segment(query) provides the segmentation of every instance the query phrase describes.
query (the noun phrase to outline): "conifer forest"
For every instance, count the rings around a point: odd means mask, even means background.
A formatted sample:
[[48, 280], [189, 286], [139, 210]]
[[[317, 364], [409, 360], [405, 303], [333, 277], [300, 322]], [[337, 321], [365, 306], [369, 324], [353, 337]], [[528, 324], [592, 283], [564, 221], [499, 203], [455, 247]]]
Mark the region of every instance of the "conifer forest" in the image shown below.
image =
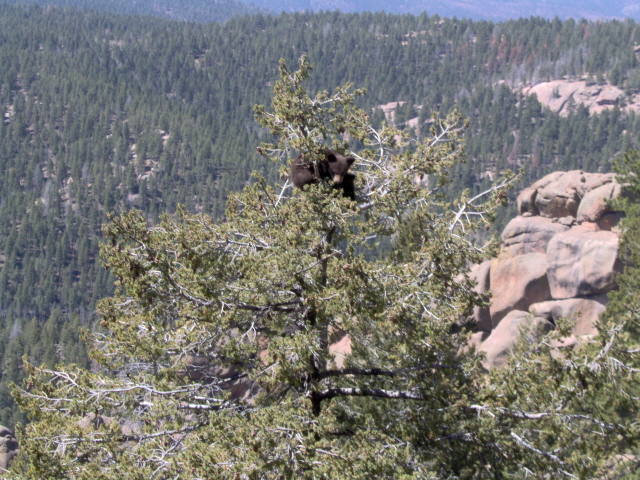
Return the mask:
[[[593, 21], [528, 18], [497, 23], [424, 14], [306, 12], [273, 14], [237, 1], [192, 1], [178, 12], [172, 2], [0, 2], [0, 418], [0, 423], [16, 430], [22, 447], [9, 479], [141, 479], [317, 479], [636, 478], [640, 469], [638, 257], [640, 103], [640, 25], [632, 20]], [[558, 358], [550, 341], [499, 370], [485, 373], [458, 320], [482, 303], [465, 271], [492, 254], [490, 243], [515, 214], [515, 196], [524, 187], [556, 170], [617, 171], [625, 186], [622, 256], [626, 266], [600, 326], [602, 340]], [[286, 186], [289, 161], [301, 152], [320, 159], [327, 148], [355, 154], [355, 202], [321, 183], [301, 191]], [[558, 112], [526, 92], [535, 85], [560, 79], [621, 90], [621, 95], [597, 112], [573, 98]], [[328, 355], [328, 343], [347, 331], [351, 339], [352, 357], [340, 366]], [[417, 174], [429, 187], [416, 189]]]

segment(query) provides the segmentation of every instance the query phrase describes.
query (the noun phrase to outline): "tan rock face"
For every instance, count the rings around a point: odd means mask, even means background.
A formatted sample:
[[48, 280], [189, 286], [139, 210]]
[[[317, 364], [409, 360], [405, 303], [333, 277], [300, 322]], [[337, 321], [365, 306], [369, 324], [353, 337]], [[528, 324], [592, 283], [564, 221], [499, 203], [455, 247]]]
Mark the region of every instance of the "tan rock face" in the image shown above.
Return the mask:
[[528, 187], [521, 191], [517, 198], [517, 210], [520, 215], [526, 214], [535, 215], [539, 215], [537, 209], [535, 205], [535, 200], [537, 193], [537, 189], [532, 187]]
[[549, 286], [547, 279], [547, 256], [542, 253], [530, 253], [513, 257], [507, 256], [501, 256], [491, 261], [490, 283], [492, 296], [492, 301], [490, 309], [492, 324], [494, 328], [498, 325], [502, 318], [512, 310], [521, 310], [526, 311], [530, 304], [550, 299]]
[[517, 340], [518, 325], [525, 322], [524, 310], [530, 310], [531, 316], [552, 325], [563, 317], [574, 322], [571, 335], [558, 341], [557, 348], [569, 348], [573, 345], [592, 339], [597, 333], [597, 320], [605, 309], [607, 292], [615, 287], [615, 276], [620, 266], [617, 258], [619, 231], [616, 227], [622, 213], [612, 210], [611, 201], [620, 196], [621, 188], [613, 174], [588, 173], [576, 170], [567, 172], [552, 172], [522, 191], [517, 198], [518, 215], [503, 230], [500, 254], [489, 263], [489, 286], [486, 286], [486, 272], [475, 265], [470, 275], [479, 283], [475, 291], [483, 292], [488, 288], [492, 296], [488, 319], [477, 310], [474, 314], [475, 329], [478, 333], [470, 340], [471, 344], [480, 345], [487, 354], [487, 367], [496, 366]]
[[579, 192], [575, 188], [579, 183], [579, 179], [573, 175], [568, 179], [566, 175], [562, 175], [552, 182], [537, 190], [535, 205], [541, 216], [546, 217], [553, 217], [557, 218], [576, 215], [580, 200]]
[[640, 94], [630, 96], [617, 86], [606, 83], [596, 83], [584, 80], [557, 79], [526, 87], [521, 91], [526, 95], [537, 95], [538, 101], [553, 111], [558, 113], [562, 116], [567, 116], [579, 106], [581, 105], [587, 108], [591, 114], [596, 114], [618, 106], [622, 111], [633, 112], [640, 110]]
[[599, 187], [586, 193], [579, 206], [577, 213], [577, 218], [578, 222], [597, 222], [606, 213], [611, 212], [610, 202], [619, 196], [621, 188], [618, 183], [612, 182]]
[[506, 362], [508, 355], [520, 339], [523, 333], [526, 335], [525, 340], [531, 344], [535, 344], [544, 333], [552, 329], [553, 325], [544, 318], [535, 317], [527, 312], [518, 310], [513, 310], [506, 316], [502, 320], [489, 336], [479, 345], [478, 351], [485, 353], [485, 357], [484, 366], [489, 369], [501, 366]]
[[613, 174], [593, 174], [576, 170], [567, 172], [553, 172], [531, 186], [537, 191], [535, 198], [535, 206], [541, 216], [553, 218], [559, 218], [569, 216], [576, 217], [580, 202], [587, 192], [613, 181]]
[[[556, 349], [568, 348], [597, 336], [597, 322], [607, 303], [606, 293], [615, 287], [615, 276], [620, 266], [617, 259], [619, 231], [616, 227], [622, 213], [612, 210], [611, 201], [620, 195], [621, 189], [613, 174], [588, 173], [576, 170], [567, 172], [552, 172], [522, 191], [517, 198], [518, 215], [503, 229], [500, 255], [489, 262], [488, 287], [486, 270], [475, 265], [469, 275], [477, 281], [476, 291], [485, 292], [487, 287], [491, 294], [489, 318], [476, 309], [473, 319], [477, 333], [470, 339], [470, 345], [476, 345], [487, 354], [487, 366], [491, 368], [500, 364], [517, 340], [520, 325], [536, 318], [553, 326], [562, 317], [574, 322], [570, 335], [557, 341]], [[532, 314], [527, 317], [524, 310], [529, 310]]]
[[347, 333], [343, 333], [341, 338], [333, 343], [329, 344], [329, 352], [333, 359], [333, 367], [339, 369], [344, 368], [347, 356], [351, 354], [352, 349], [352, 345], [351, 338]]
[[546, 253], [547, 245], [549, 241], [555, 234], [568, 230], [569, 227], [545, 217], [535, 216], [526, 217], [518, 216], [509, 222], [502, 233], [502, 251], [508, 253], [513, 256], [529, 253]]
[[533, 315], [547, 319], [555, 324], [562, 318], [566, 318], [574, 323], [572, 330], [572, 336], [597, 335], [596, 321], [605, 310], [608, 298], [604, 295], [588, 298], [574, 298], [562, 300], [556, 300], [543, 302], [531, 305], [528, 311]]
[[617, 269], [618, 237], [615, 233], [608, 231], [599, 231], [596, 224], [584, 224], [556, 235], [551, 239], [547, 247], [548, 277], [551, 296], [555, 299], [561, 299], [593, 295], [607, 292], [613, 289], [615, 285], [614, 277]]

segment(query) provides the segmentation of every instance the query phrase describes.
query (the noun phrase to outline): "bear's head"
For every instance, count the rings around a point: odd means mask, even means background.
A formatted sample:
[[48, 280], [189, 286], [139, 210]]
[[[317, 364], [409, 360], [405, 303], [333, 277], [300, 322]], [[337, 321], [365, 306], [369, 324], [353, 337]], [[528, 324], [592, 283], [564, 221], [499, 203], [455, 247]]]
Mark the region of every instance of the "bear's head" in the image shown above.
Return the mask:
[[349, 169], [355, 160], [353, 157], [347, 157], [332, 150], [326, 150], [326, 156], [327, 166], [329, 171], [330, 177], [336, 185], [342, 184], [345, 177]]

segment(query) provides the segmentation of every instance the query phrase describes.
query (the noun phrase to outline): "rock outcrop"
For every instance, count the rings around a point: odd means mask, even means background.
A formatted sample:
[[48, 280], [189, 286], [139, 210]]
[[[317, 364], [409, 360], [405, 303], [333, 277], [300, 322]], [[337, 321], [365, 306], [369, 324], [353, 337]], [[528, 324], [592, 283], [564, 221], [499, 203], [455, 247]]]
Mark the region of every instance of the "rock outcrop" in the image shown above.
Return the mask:
[[597, 334], [596, 322], [605, 309], [607, 301], [606, 295], [587, 298], [575, 298], [547, 301], [533, 304], [528, 308], [532, 315], [543, 318], [555, 324], [561, 319], [565, 318], [573, 322], [572, 334], [578, 337], [586, 335], [592, 336]]
[[485, 365], [492, 367], [496, 367], [502, 365], [506, 360], [508, 355], [514, 347], [523, 333], [526, 335], [526, 342], [533, 343], [537, 341], [541, 335], [553, 328], [553, 324], [544, 318], [535, 316], [525, 311], [517, 310], [512, 310], [509, 314], [505, 316], [493, 330], [487, 338], [481, 342], [477, 349], [481, 352], [485, 352]]
[[527, 310], [530, 304], [542, 301], [549, 298], [549, 283], [547, 277], [547, 256], [542, 253], [529, 253], [515, 256], [502, 255], [491, 262], [490, 281], [490, 290], [492, 294], [492, 299], [490, 309], [492, 329], [496, 327], [505, 316], [512, 310]]
[[522, 191], [517, 198], [518, 216], [509, 222], [501, 235], [502, 243], [498, 257], [471, 268], [470, 275], [477, 283], [476, 292], [491, 294], [491, 304], [487, 312], [477, 308], [473, 315], [476, 331], [471, 341], [478, 350], [486, 354], [486, 367], [501, 366], [523, 330], [529, 332], [526, 340], [534, 342], [539, 334], [555, 324], [563, 317], [573, 322], [571, 337], [563, 340], [563, 346], [570, 345], [597, 334], [596, 323], [607, 303], [606, 293], [615, 288], [615, 274], [619, 270], [618, 251], [619, 236], [616, 227], [622, 213], [612, 210], [611, 203], [621, 192], [613, 174], [586, 173], [581, 171], [551, 173]]
[[587, 173], [577, 170], [566, 172], [554, 172], [535, 182], [532, 186], [521, 193], [518, 198], [518, 206], [520, 215], [539, 215], [550, 218], [559, 219], [566, 217], [576, 217], [579, 206], [583, 198], [590, 192], [606, 184], [614, 184], [614, 174]]
[[539, 216], [531, 217], [518, 216], [508, 223], [502, 234], [502, 252], [510, 256], [514, 256], [531, 253], [539, 253], [546, 254], [546, 249], [549, 242], [555, 234], [566, 231], [569, 227], [551, 219]]
[[599, 83], [584, 79], [559, 79], [528, 86], [520, 90], [526, 95], [535, 95], [540, 103], [563, 116], [567, 116], [581, 106], [586, 107], [590, 114], [597, 114], [617, 107], [626, 112], [640, 112], [640, 94], [630, 95], [617, 86], [604, 82]]
[[580, 203], [577, 213], [577, 220], [579, 223], [588, 222], [597, 222], [607, 215], [614, 215], [618, 212], [608, 212], [608, 203], [620, 194], [620, 185], [616, 182], [610, 182], [587, 192]]
[[547, 258], [549, 265], [547, 275], [549, 282], [551, 297], [555, 299], [560, 299], [589, 296], [608, 292], [615, 287], [614, 276], [617, 264], [618, 240], [618, 235], [610, 231], [601, 231], [595, 223], [587, 223], [575, 227], [565, 232], [559, 233], [550, 240], [547, 249]]

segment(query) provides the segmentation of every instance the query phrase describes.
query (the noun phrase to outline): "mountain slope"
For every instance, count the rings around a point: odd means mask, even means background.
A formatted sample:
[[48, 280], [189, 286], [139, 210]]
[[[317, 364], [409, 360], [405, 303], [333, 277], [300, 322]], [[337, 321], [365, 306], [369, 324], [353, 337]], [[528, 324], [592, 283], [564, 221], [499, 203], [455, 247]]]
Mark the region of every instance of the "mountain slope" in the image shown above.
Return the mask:
[[640, 20], [640, 0], [471, 0], [402, 0], [390, 3], [383, 0], [178, 0], [0, 0], [0, 4], [23, 4], [52, 5], [116, 13], [155, 16], [177, 20], [203, 22], [224, 21], [234, 16], [260, 11], [277, 13], [284, 12], [309, 11], [374, 12], [386, 12], [398, 14], [417, 14], [426, 13], [430, 15], [498, 21], [536, 16], [547, 18], [584, 18], [592, 20], [631, 18]]
[[449, 0], [442, 1], [428, 0], [401, 0], [397, 2], [386, 2], [382, 0], [253, 0], [251, 3], [272, 11], [331, 10], [339, 10], [345, 12], [384, 11], [395, 13], [419, 14], [423, 12], [449, 17], [495, 20], [503, 20], [535, 16], [545, 17], [601, 19], [620, 18], [626, 17], [640, 19], [640, 3], [636, 0], [615, 0], [611, 1], [595, 0]]
[[23, 5], [30, 4], [43, 6], [48, 5], [53, 5], [61, 7], [69, 7], [94, 11], [130, 15], [143, 15], [160, 17], [174, 20], [203, 22], [224, 21], [234, 16], [248, 13], [257, 9], [253, 7], [249, 7], [238, 0], [182, 0], [178, 1], [172, 0], [0, 0], [0, 4], [17, 5]]
[[626, 89], [637, 88], [640, 69], [632, 47], [640, 42], [640, 30], [634, 22], [589, 23], [522, 20], [500, 24], [384, 14], [322, 14], [252, 15], [204, 25], [151, 18], [128, 17], [36, 7], [19, 8], [0, 5], [0, 195], [0, 377], [0, 424], [13, 424], [18, 418], [7, 392], [7, 382], [21, 380], [21, 358], [24, 353], [35, 362], [88, 361], [78, 338], [80, 327], [93, 327], [95, 302], [111, 292], [114, 285], [97, 257], [102, 225], [111, 213], [138, 207], [152, 223], [181, 204], [188, 210], [222, 216], [226, 194], [245, 185], [253, 169], [263, 172], [271, 182], [279, 181], [275, 166], [259, 157], [254, 149], [266, 135], [253, 121], [252, 104], [268, 102], [280, 57], [292, 64], [305, 52], [315, 65], [310, 90], [332, 88], [347, 81], [369, 89], [361, 104], [376, 125], [385, 120], [384, 112], [376, 106], [397, 102], [394, 118], [396, 125], [428, 130], [433, 110], [447, 112], [456, 107], [471, 121], [466, 138], [469, 162], [455, 167], [450, 188], [480, 190], [499, 169], [523, 167], [526, 182], [554, 169], [608, 170], [611, 158], [621, 151], [640, 144], [640, 120], [615, 109], [592, 116], [583, 108], [562, 117], [508, 86], [537, 82], [558, 76], [591, 74], [604, 77], [617, 70], [616, 85]]

